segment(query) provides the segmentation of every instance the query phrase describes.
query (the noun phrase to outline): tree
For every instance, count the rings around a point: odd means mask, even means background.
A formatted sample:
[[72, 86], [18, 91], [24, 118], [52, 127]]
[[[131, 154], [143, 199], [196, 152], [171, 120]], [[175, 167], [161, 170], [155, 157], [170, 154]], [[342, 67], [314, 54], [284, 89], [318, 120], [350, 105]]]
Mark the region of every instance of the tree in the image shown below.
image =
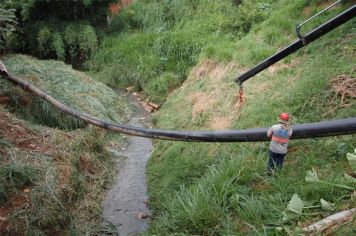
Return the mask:
[[17, 23], [15, 19], [15, 10], [13, 9], [5, 9], [3, 5], [1, 3], [0, 5], [0, 49], [4, 49], [6, 45], [6, 40], [8, 36], [11, 32], [15, 31], [15, 26]]
[[7, 7], [16, 9], [16, 15], [20, 30], [16, 34], [12, 39], [11, 45], [13, 50], [22, 53], [30, 54], [40, 58], [49, 59], [59, 59], [71, 64], [76, 68], [80, 68], [85, 60], [91, 56], [95, 51], [98, 45], [98, 32], [105, 30], [107, 26], [107, 16], [109, 13], [109, 4], [113, 2], [117, 3], [117, 0], [78, 0], [74, 1], [52, 0], [13, 0], [7, 2]]

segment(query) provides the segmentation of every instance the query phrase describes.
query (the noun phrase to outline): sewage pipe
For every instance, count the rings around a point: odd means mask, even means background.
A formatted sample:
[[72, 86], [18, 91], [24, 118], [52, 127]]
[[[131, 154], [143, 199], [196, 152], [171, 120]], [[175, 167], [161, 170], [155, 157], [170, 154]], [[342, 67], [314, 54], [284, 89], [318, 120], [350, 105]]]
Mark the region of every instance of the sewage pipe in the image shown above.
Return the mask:
[[[62, 102], [58, 100], [24, 80], [8, 73], [4, 64], [0, 60], [0, 75], [4, 78], [17, 85], [19, 85], [25, 90], [29, 91], [45, 100], [61, 111], [95, 126], [108, 130], [137, 136], [157, 139], [177, 141], [200, 142], [244, 142], [267, 141], [269, 140], [266, 135], [268, 128], [259, 128], [243, 130], [202, 131], [178, 131], [168, 130], [150, 129], [110, 122], [101, 120], [86, 113], [81, 112], [68, 106]], [[296, 125], [292, 125], [293, 133], [291, 139], [301, 139], [350, 134], [356, 133], [356, 117], [352, 118], [336, 120], [331, 121], [305, 124]]]

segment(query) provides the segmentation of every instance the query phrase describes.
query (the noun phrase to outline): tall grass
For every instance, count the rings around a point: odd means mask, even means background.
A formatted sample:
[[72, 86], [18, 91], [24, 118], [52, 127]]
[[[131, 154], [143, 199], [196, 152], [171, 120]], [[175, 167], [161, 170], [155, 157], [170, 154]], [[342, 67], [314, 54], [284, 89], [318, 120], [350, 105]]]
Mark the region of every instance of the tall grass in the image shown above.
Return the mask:
[[[137, 1], [124, 9], [114, 21], [116, 25], [110, 30], [112, 35], [104, 40], [98, 52], [90, 63], [90, 68], [95, 71], [100, 80], [113, 87], [121, 87], [132, 85], [138, 90], [143, 90], [153, 101], [163, 102], [168, 93], [179, 86], [187, 77], [190, 68], [196, 64], [202, 51], [209, 45], [215, 45], [222, 40], [232, 43], [238, 38], [246, 34], [253, 25], [264, 20], [268, 15], [272, 5], [272, 1], [261, 1], [257, 0], [245, 2], [238, 6], [231, 1], [195, 1], [177, 0], [175, 1]], [[167, 80], [167, 73], [180, 80]], [[163, 83], [162, 87], [157, 85]]]
[[[350, 191], [336, 188], [331, 185], [306, 184], [304, 180], [305, 172], [316, 167], [319, 178], [335, 184], [346, 183], [343, 174], [349, 171], [345, 155], [356, 147], [356, 140], [353, 135], [349, 136], [292, 141], [283, 170], [272, 179], [266, 173], [266, 164], [268, 156], [268, 143], [196, 144], [158, 143], [148, 167], [149, 190], [154, 217], [149, 234], [202, 235], [283, 235], [296, 233], [295, 228], [321, 218], [320, 214], [331, 214], [321, 211], [317, 204], [321, 198], [336, 204], [336, 211], [354, 206]], [[352, 28], [353, 22], [349, 22], [277, 64], [270, 70], [256, 76], [244, 84], [245, 99], [240, 118], [232, 116], [228, 129], [243, 129], [257, 127], [268, 127], [275, 123], [278, 112], [287, 111], [292, 114], [292, 123], [315, 122], [356, 116], [356, 106], [355, 99], [350, 97], [345, 101], [346, 107], [341, 104], [341, 100], [331, 86], [331, 80], [341, 74], [354, 76], [353, 67], [352, 39], [354, 35]], [[270, 12], [263, 22], [252, 26], [248, 34], [233, 42], [227, 37], [223, 37], [219, 42], [207, 44], [199, 56], [199, 60], [213, 59], [220, 66], [232, 61], [238, 65], [237, 70], [225, 72], [223, 79], [215, 80], [216, 68], [203, 68], [201, 63], [195, 71], [207, 71], [208, 75], [198, 75], [194, 72], [184, 86], [172, 93], [155, 118], [155, 123], [159, 128], [174, 129], [209, 129], [211, 121], [218, 117], [228, 117], [236, 111], [233, 95], [237, 96], [238, 88], [232, 82], [233, 77], [240, 73], [274, 53], [295, 39], [294, 26], [309, 16], [305, 7], [320, 10], [319, 2], [281, 0], [270, 5]], [[301, 198], [317, 205], [315, 208], [305, 209], [300, 217], [289, 220], [288, 225], [283, 219], [284, 211], [294, 193], [298, 193]], [[199, 103], [191, 98], [198, 94], [203, 94], [202, 99], [208, 104], [198, 116], [193, 116], [194, 106]], [[318, 21], [323, 22], [348, 7], [348, 3], [336, 8], [328, 14], [321, 16]], [[303, 29], [307, 32], [319, 22], [313, 22]], [[190, 161], [189, 167], [185, 165], [186, 160]], [[199, 173], [193, 176], [189, 173]]]

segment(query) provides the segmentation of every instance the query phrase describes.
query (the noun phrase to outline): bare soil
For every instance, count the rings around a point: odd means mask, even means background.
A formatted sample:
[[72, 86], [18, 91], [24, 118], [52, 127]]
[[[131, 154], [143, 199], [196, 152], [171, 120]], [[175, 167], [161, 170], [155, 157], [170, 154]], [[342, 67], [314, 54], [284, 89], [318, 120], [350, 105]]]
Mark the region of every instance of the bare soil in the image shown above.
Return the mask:
[[[56, 132], [61, 132], [50, 129], [44, 129], [40, 131], [35, 131], [27, 126], [24, 121], [22, 121], [16, 118], [10, 113], [0, 106], [0, 140], [6, 140], [11, 146], [16, 153], [28, 153], [28, 155], [35, 154], [41, 154], [54, 157], [57, 161], [59, 172], [60, 174], [59, 179], [62, 187], [63, 186], [67, 185], [70, 174], [70, 162], [64, 160], [58, 156], [65, 153], [54, 144], [53, 138]], [[19, 189], [17, 193], [10, 196], [8, 200], [4, 204], [0, 204], [0, 235], [7, 233], [12, 232], [12, 227], [9, 223], [8, 218], [16, 211], [27, 206], [31, 205], [30, 195], [32, 190], [29, 186], [22, 189]], [[0, 151], [0, 161], [7, 161], [9, 154], [9, 150], [3, 147]], [[69, 137], [63, 136], [67, 139]]]

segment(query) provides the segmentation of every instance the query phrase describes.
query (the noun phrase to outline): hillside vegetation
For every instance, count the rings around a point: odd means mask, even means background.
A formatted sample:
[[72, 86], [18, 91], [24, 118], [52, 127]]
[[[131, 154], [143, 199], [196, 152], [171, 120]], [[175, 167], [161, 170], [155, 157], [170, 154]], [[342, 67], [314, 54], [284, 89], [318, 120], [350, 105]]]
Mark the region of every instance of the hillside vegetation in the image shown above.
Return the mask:
[[[276, 123], [278, 114], [285, 111], [291, 114], [293, 124], [356, 117], [355, 72], [355, 19], [348, 22], [244, 83], [244, 102], [242, 108], [237, 99], [239, 88], [234, 78], [295, 40], [295, 26], [330, 4], [330, 0], [193, 0], [137, 0], [119, 10], [104, 34], [100, 28], [108, 1], [79, 0], [73, 8], [66, 4], [51, 17], [51, 10], [62, 7], [51, 1], [17, 1], [0, 5], [0, 10], [6, 13], [7, 30], [0, 30], [0, 46], [5, 49], [26, 52], [39, 57], [59, 59], [90, 70], [88, 74], [114, 88], [132, 86], [146, 95], [148, 100], [163, 104], [153, 118], [156, 128], [178, 130], [197, 130], [242, 129], [271, 126]], [[146, 235], [297, 235], [302, 227], [333, 213], [356, 206], [354, 173], [346, 158], [346, 153], [353, 152], [356, 145], [355, 135], [291, 141], [284, 169], [272, 177], [266, 174], [268, 143], [193, 143], [157, 141], [148, 168], [149, 205], [152, 210], [151, 225]], [[60, 233], [97, 235], [116, 232], [112, 227], [99, 224], [101, 194], [109, 185], [113, 168], [112, 161], [103, 147], [110, 137], [107, 133], [87, 126], [82, 122], [60, 113], [44, 102], [2, 80], [0, 84], [0, 106], [0, 202], [7, 206], [1, 210], [0, 232], [35, 235]], [[124, 122], [129, 110], [123, 105], [124, 101], [108, 88], [61, 62], [53, 61], [41, 61], [24, 55], [12, 55], [1, 58], [12, 74], [26, 79], [72, 106], [101, 118]], [[305, 33], [351, 6], [355, 1], [346, 0], [303, 27]], [[352, 235], [355, 231], [355, 220], [338, 230], [337, 234]], [[15, 27], [18, 14], [25, 30], [23, 35]], [[95, 4], [101, 2], [97, 17], [90, 23]], [[59, 27], [59, 22], [65, 22], [65, 27]], [[16, 15], [10, 8], [17, 8]], [[62, 129], [56, 130], [41, 125]]]
[[[314, 122], [356, 116], [355, 96], [339, 89], [343, 83], [350, 83], [350, 87], [355, 88], [354, 64], [355, 60], [354, 21], [347, 23], [295, 54], [285, 59], [244, 84], [245, 100], [240, 117], [237, 104], [238, 87], [233, 81], [234, 77], [295, 40], [295, 25], [328, 5], [329, 1], [282, 1], [254, 1], [254, 8], [264, 13], [260, 15], [249, 11], [248, 1], [236, 6], [228, 1], [175, 1], [183, 11], [172, 10], [173, 17], [169, 18], [165, 15], [157, 19], [156, 15], [167, 1], [141, 1], [126, 10], [133, 15], [139, 6], [144, 20], [137, 31], [128, 31], [105, 41], [95, 61], [104, 81], [111, 85], [124, 84], [137, 84], [153, 99], [160, 90], [167, 94], [177, 82], [172, 78], [180, 78], [179, 83], [185, 80], [182, 86], [170, 93], [154, 120], [157, 127], [167, 129], [241, 129], [257, 127], [268, 127], [275, 123], [280, 112], [286, 111], [292, 114], [292, 123]], [[349, 208], [355, 205], [354, 183], [348, 183], [343, 173], [352, 173], [345, 157], [347, 152], [352, 152], [356, 145], [355, 136], [345, 136], [328, 138], [292, 141], [284, 170], [272, 179], [266, 175], [268, 143], [201, 144], [197, 143], [157, 142], [148, 169], [150, 201], [154, 216], [149, 233], [161, 235], [217, 235], [274, 234], [278, 235], [297, 234], [296, 230], [335, 211]], [[345, 9], [352, 4], [346, 2], [306, 26], [302, 31], [306, 32]], [[295, 193], [305, 202], [303, 213], [294, 215], [285, 209]], [[236, 14], [234, 19], [228, 12], [245, 12], [251, 24], [244, 29], [232, 26], [243, 14]], [[331, 184], [305, 183], [305, 173], [314, 169], [320, 179]], [[335, 204], [335, 209], [321, 210], [320, 199]], [[116, 58], [112, 62], [120, 61], [120, 67], [109, 66], [112, 54]], [[157, 87], [151, 96], [150, 87], [157, 83]], [[352, 232], [352, 226], [339, 231]], [[188, 60], [182, 55], [190, 49]], [[337, 187], [333, 184], [345, 185], [351, 188]], [[161, 41], [166, 36], [173, 41]], [[181, 18], [173, 14], [185, 14]], [[157, 20], [162, 28], [157, 28]]]
[[[51, 105], [1, 78], [0, 87], [0, 216], [0, 235], [97, 235], [116, 232], [111, 226], [101, 224], [101, 204], [104, 190], [109, 188], [114, 174], [115, 164], [109, 152], [104, 148], [108, 141], [123, 145], [123, 140], [121, 136], [111, 134], [103, 130], [91, 127], [82, 122], [62, 113], [55, 109]], [[1, 58], [10, 73], [28, 81], [71, 106], [103, 119], [119, 122], [124, 121], [130, 112], [123, 97], [119, 96], [109, 88], [81, 72], [76, 71], [62, 62], [54, 61], [45, 61], [22, 55], [9, 55]]]
[[263, 21], [272, 9], [272, 1], [268, 0], [262, 2], [254, 0], [244, 2], [240, 6], [230, 1], [209, 1], [203, 0], [193, 1], [180, 0], [176, 1], [137, 1], [127, 7], [114, 19], [109, 28], [110, 35], [105, 38], [93, 59], [90, 68], [97, 72], [97, 77], [112, 87], [133, 85], [139, 90], [143, 90], [150, 98], [158, 102], [163, 102], [167, 94], [173, 89], [179, 86], [186, 78], [190, 70], [199, 60], [199, 56], [204, 48], [214, 45], [219, 41], [232, 42], [246, 34], [254, 23]]

